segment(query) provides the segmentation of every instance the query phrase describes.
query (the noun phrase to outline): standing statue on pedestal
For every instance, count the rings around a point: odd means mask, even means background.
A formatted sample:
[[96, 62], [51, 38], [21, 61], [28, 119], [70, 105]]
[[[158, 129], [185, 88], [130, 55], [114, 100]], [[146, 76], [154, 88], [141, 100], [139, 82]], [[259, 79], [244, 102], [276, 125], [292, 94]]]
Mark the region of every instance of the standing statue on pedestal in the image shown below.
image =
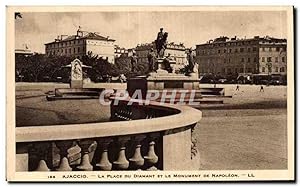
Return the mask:
[[153, 72], [157, 69], [156, 65], [157, 67], [156, 59], [156, 55], [152, 47], [150, 50], [150, 51], [147, 56], [149, 65], [149, 72]]
[[163, 32], [163, 28], [160, 28], [160, 32], [158, 32], [157, 36], [157, 40], [156, 38], [155, 42], [157, 53], [157, 57], [159, 58], [163, 58], [164, 56], [164, 52], [166, 48], [167, 42], [168, 33], [167, 32]]
[[187, 53], [188, 68], [188, 73], [195, 73], [194, 66], [195, 68], [194, 54], [193, 56], [192, 50], [190, 47], [188, 54]]
[[134, 51], [133, 55], [130, 60], [131, 66], [131, 72], [135, 72], [137, 64], [137, 57], [135, 52]]

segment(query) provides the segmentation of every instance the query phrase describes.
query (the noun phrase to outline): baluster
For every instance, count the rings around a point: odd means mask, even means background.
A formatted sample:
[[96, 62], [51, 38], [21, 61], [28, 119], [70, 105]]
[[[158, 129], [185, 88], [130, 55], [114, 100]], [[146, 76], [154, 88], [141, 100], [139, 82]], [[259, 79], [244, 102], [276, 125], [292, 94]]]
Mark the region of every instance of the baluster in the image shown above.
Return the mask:
[[133, 138], [133, 141], [135, 145], [135, 150], [134, 154], [129, 160], [133, 169], [137, 169], [141, 168], [144, 164], [144, 159], [141, 154], [141, 141], [147, 136], [143, 135], [138, 135]]
[[45, 142], [41, 143], [43, 142], [39, 142], [34, 145], [37, 150], [38, 150], [38, 154], [39, 158], [40, 159], [37, 167], [34, 171], [50, 171], [50, 169], [48, 167], [46, 162], [47, 158], [47, 154], [50, 147], [50, 143]]
[[60, 141], [56, 142], [56, 146], [59, 148], [60, 152], [60, 156], [61, 158], [59, 168], [57, 168], [57, 171], [72, 171], [72, 169], [69, 164], [68, 157], [67, 159], [68, 153], [68, 149], [73, 145], [73, 141], [67, 140], [63, 140], [65, 141]]
[[128, 168], [129, 166], [129, 162], [126, 158], [126, 145], [127, 141], [131, 138], [127, 137], [119, 137], [118, 140], [119, 148], [118, 159], [115, 161], [113, 163], [116, 169], [120, 170], [124, 170]]
[[146, 156], [144, 156], [144, 158], [147, 164], [148, 168], [147, 170], [156, 170], [158, 169], [154, 166], [158, 161], [158, 157], [155, 152], [155, 139], [157, 139], [157, 135], [155, 134], [153, 134], [149, 136], [149, 145], [148, 152]]
[[79, 147], [80, 145], [81, 151], [81, 162], [79, 166], [77, 166], [77, 169], [84, 171], [91, 171], [93, 170], [93, 166], [90, 164], [89, 151], [89, 147], [90, 147], [93, 142], [94, 144], [94, 140], [79, 140], [78, 143]]
[[99, 148], [101, 145], [101, 150], [102, 152], [101, 157], [99, 163], [98, 163], [95, 165], [101, 169], [99, 170], [110, 171], [112, 169], [112, 165], [109, 160], [108, 157], [108, 150], [109, 144], [114, 140], [110, 139], [105, 139], [101, 140], [101, 139], [97, 141]]

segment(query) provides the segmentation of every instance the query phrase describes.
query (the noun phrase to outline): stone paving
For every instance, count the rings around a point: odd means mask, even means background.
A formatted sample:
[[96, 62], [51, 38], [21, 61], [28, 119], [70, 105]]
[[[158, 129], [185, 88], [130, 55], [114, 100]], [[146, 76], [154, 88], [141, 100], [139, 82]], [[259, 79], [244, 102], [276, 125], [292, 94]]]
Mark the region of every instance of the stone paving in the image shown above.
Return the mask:
[[[203, 113], [203, 118], [195, 130], [201, 157], [200, 169], [204, 170], [255, 169], [287, 169], [287, 116], [286, 101], [287, 95], [285, 86], [273, 86], [265, 87], [265, 92], [259, 92], [260, 86], [250, 85], [241, 85], [239, 91], [235, 91], [236, 85], [217, 85], [217, 87], [225, 87], [225, 91], [226, 95], [232, 95], [232, 98], [226, 98], [223, 105], [213, 105], [201, 106], [200, 108]], [[17, 84], [16, 98], [16, 112], [17, 126], [61, 124], [72, 123], [83, 123], [101, 121], [108, 121], [110, 111], [108, 106], [100, 106], [98, 99], [88, 100], [73, 100], [47, 101], [45, 96], [48, 91], [52, 91], [55, 85], [50, 84], [32, 85], [27, 85]], [[105, 87], [117, 89], [122, 89], [126, 88], [126, 84], [121, 84], [117, 83], [109, 84], [88, 85], [88, 87]], [[213, 85], [200, 85], [204, 87], [213, 87]], [[66, 85], [58, 85], [61, 87], [66, 87]]]

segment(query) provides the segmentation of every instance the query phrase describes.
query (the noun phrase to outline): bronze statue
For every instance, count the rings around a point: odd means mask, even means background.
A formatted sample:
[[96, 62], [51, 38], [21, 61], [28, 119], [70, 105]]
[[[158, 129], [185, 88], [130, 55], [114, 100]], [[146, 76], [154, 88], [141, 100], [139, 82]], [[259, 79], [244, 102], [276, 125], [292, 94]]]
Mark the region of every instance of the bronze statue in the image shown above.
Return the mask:
[[130, 60], [131, 66], [131, 72], [135, 72], [135, 69], [137, 65], [137, 57], [135, 53], [133, 53], [133, 55]]
[[166, 57], [165, 59], [164, 57], [163, 64], [164, 68], [167, 72], [168, 70], [168, 73], [172, 73], [173, 69], [170, 64], [170, 60], [172, 60], [171, 57], [170, 52]]
[[157, 66], [156, 61], [156, 55], [152, 47], [150, 50], [150, 51], [147, 56], [149, 65], [149, 72], [153, 72], [157, 69], [156, 64]]
[[188, 73], [193, 73], [194, 71], [195, 64], [194, 57], [193, 52], [192, 54], [192, 49], [189, 49], [189, 51], [187, 55], [188, 65]]
[[163, 58], [165, 49], [166, 49], [167, 40], [168, 34], [167, 32], [163, 32], [163, 28], [160, 28], [160, 31], [157, 35], [157, 40], [156, 38], [155, 42], [157, 53], [157, 57], [159, 58]]

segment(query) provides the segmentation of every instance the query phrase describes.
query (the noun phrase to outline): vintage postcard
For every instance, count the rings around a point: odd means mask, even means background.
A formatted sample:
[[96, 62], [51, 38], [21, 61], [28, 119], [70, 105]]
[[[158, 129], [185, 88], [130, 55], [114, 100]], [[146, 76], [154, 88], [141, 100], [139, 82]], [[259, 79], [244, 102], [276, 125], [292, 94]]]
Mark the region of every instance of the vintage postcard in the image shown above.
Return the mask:
[[195, 182], [210, 181], [295, 181], [294, 92], [294, 43], [293, 6], [104, 6], [31, 6], [7, 6], [7, 88], [6, 177], [7, 181], [46, 181], [115, 182], [128, 181], [132, 182], [189, 181]]

